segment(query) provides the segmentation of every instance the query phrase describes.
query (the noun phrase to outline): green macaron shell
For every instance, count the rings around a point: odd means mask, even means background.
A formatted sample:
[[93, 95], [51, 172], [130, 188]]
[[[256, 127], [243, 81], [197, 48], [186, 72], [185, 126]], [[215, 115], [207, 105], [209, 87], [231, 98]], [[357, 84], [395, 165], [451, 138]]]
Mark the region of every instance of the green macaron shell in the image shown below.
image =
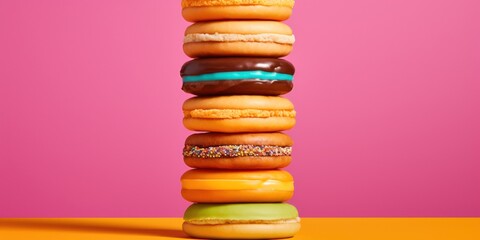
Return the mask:
[[201, 204], [197, 203], [191, 205], [186, 211], [184, 215], [184, 220], [188, 221], [191, 220], [261, 220], [270, 220], [293, 219], [298, 218], [298, 210], [293, 206], [286, 203], [243, 203], [221, 204]]

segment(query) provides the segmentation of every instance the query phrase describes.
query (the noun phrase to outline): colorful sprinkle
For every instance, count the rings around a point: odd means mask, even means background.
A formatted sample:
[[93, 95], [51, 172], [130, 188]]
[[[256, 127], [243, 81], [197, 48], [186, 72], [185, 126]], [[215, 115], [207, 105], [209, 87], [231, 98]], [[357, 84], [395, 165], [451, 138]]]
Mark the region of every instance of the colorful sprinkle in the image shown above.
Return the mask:
[[187, 157], [204, 158], [212, 158], [235, 157], [242, 157], [253, 156], [257, 157], [274, 156], [290, 156], [292, 151], [292, 147], [271, 146], [267, 145], [227, 145], [207, 147], [202, 147], [190, 145], [186, 145], [183, 150], [183, 156]]

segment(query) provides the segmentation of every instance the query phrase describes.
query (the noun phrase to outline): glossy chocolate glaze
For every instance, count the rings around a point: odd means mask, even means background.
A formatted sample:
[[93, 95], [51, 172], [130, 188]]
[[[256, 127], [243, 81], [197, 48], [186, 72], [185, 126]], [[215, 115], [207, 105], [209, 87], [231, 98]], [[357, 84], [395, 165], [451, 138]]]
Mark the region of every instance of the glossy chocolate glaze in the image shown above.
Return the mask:
[[182, 67], [180, 73], [182, 77], [185, 76], [196, 75], [219, 72], [242, 71], [260, 70], [261, 71], [283, 73], [293, 75], [295, 71], [294, 66], [289, 62], [283, 59], [267, 58], [236, 57], [234, 58], [205, 58], [195, 59], [185, 63]]
[[211, 81], [183, 83], [182, 90], [188, 93], [202, 96], [205, 95], [280, 95], [285, 94], [291, 91], [293, 87], [292, 81], [263, 80], [251, 79], [246, 79], [244, 80], [233, 80]]

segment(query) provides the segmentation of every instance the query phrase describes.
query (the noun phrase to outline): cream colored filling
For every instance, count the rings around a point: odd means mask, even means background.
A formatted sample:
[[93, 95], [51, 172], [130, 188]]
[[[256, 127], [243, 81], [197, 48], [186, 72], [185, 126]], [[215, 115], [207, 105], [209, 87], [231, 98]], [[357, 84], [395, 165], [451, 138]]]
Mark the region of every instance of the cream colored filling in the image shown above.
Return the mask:
[[232, 220], [218, 219], [214, 219], [192, 220], [187, 220], [184, 222], [187, 222], [191, 224], [202, 225], [208, 225], [229, 224], [275, 224], [298, 223], [300, 222], [300, 218], [298, 217], [294, 219], [289, 219], [267, 220], [236, 220], [232, 219]]
[[193, 110], [184, 110], [184, 118], [192, 118], [215, 119], [224, 119], [247, 118], [258, 118], [281, 117], [286, 117], [293, 118], [296, 116], [296, 112], [293, 110], [269, 110], [247, 109], [197, 109]]
[[284, 182], [276, 180], [246, 180], [224, 179], [182, 179], [181, 181], [183, 189], [198, 190], [255, 190], [260, 189], [264, 190], [285, 191], [293, 191], [294, 187], [293, 181]]
[[207, 42], [255, 42], [270, 43], [287, 44], [292, 45], [295, 41], [294, 35], [289, 35], [269, 33], [255, 34], [224, 34], [218, 33], [210, 34], [198, 33], [193, 34], [187, 34], [184, 38], [184, 43]]

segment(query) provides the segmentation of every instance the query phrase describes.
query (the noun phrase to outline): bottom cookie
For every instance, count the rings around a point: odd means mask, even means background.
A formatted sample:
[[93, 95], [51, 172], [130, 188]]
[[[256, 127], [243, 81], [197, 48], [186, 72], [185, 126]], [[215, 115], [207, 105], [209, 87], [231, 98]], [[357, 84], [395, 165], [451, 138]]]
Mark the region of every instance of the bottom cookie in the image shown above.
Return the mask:
[[192, 204], [186, 211], [184, 217], [183, 231], [190, 236], [198, 238], [219, 239], [269, 239], [286, 238], [294, 236], [300, 230], [300, 221], [296, 208], [290, 204], [282, 203], [246, 203], [244, 204], [235, 203], [231, 204]]

